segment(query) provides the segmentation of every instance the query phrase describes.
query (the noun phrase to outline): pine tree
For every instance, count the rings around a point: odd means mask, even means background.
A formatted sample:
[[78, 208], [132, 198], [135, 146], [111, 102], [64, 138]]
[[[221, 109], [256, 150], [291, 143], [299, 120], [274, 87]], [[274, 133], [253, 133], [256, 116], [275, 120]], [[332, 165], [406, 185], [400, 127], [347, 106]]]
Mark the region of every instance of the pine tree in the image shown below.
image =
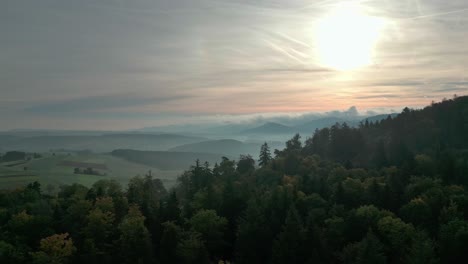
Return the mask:
[[262, 167], [266, 166], [272, 159], [269, 147], [267, 143], [265, 142], [261, 147], [259, 158], [259, 165]]
[[166, 221], [174, 221], [172, 222], [177, 223], [181, 220], [180, 217], [181, 211], [179, 207], [179, 203], [175, 190], [173, 190], [170, 194], [164, 206], [163, 207], [163, 219]]

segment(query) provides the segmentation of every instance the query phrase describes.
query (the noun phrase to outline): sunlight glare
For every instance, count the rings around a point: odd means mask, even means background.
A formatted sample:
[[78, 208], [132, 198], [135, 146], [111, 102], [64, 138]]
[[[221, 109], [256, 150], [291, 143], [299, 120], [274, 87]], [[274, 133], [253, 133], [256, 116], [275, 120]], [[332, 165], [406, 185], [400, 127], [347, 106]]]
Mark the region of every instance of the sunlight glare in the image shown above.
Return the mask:
[[362, 6], [356, 3], [347, 3], [335, 6], [331, 12], [323, 17], [317, 22], [315, 30], [316, 49], [319, 62], [322, 66], [338, 70], [351, 70], [367, 66], [372, 64], [376, 45], [382, 30], [386, 24], [383, 18], [366, 15]]

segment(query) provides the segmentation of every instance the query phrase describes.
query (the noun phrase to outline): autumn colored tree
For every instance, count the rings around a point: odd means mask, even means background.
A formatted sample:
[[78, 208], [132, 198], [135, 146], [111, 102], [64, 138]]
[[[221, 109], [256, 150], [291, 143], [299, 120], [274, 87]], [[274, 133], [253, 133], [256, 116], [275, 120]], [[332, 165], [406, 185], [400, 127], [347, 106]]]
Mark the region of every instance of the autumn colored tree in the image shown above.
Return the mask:
[[56, 234], [45, 238], [40, 241], [39, 251], [32, 253], [34, 263], [43, 263], [60, 264], [67, 263], [75, 252], [76, 248], [73, 244], [73, 242], [68, 233], [62, 234]]

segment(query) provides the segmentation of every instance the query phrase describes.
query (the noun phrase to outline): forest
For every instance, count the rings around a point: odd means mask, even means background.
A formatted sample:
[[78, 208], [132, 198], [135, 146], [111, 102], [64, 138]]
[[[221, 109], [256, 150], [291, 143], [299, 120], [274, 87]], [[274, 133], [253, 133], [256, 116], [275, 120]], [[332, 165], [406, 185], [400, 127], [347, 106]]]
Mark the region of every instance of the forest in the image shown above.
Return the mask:
[[363, 122], [358, 126], [350, 126], [344, 123], [317, 130], [303, 140], [299, 134], [288, 140], [283, 150], [272, 150], [266, 142], [259, 151], [259, 158], [242, 154], [236, 161], [225, 157], [215, 164], [198, 160], [180, 176], [175, 187], [167, 190], [160, 180], [149, 171], [146, 175], [133, 177], [126, 187], [111, 179], [99, 180], [89, 188], [79, 184], [64, 185], [55, 193], [44, 192], [39, 182], [31, 183], [24, 187], [0, 192], [0, 263], [278, 263], [468, 263], [468, 97], [455, 97], [417, 110], [406, 108], [397, 116], [374, 122]]

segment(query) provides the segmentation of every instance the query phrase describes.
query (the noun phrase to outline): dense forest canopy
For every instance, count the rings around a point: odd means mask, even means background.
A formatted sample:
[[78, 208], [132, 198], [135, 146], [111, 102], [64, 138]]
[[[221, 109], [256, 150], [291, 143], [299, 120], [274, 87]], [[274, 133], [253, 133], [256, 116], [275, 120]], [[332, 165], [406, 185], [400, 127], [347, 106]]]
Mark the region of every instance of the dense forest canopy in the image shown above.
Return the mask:
[[90, 188], [77, 184], [62, 186], [58, 193], [46, 193], [36, 181], [20, 189], [0, 192], [0, 263], [282, 263], [467, 263], [468, 257], [468, 97], [457, 97], [417, 110], [405, 109], [395, 118], [390, 117], [380, 122], [364, 122], [358, 128], [340, 124], [317, 131], [303, 142], [298, 134], [288, 141], [284, 150], [270, 150], [267, 144], [262, 145], [258, 160], [246, 155], [236, 161], [226, 158], [215, 164], [198, 161], [179, 177], [177, 187], [167, 191], [161, 181], [149, 174], [132, 178], [125, 189], [115, 181], [106, 179], [98, 181]]

